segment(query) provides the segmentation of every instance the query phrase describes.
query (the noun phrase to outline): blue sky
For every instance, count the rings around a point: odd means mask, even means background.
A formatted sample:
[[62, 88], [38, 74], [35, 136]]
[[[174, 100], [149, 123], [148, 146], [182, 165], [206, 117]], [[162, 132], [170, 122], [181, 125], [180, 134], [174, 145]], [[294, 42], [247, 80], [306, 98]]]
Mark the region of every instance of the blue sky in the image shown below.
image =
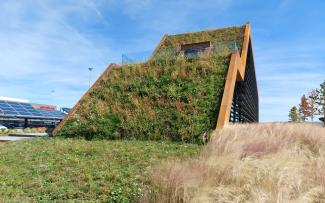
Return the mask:
[[162, 1], [154, 0], [133, 1], [129, 0], [24, 0], [2, 0], [0, 4], [0, 71], [0, 96], [23, 98], [39, 103], [54, 104], [71, 107], [87, 89], [89, 77], [88, 67], [95, 67], [92, 76], [92, 82], [101, 74], [110, 63], [120, 63], [122, 53], [142, 52], [153, 49], [165, 33], [173, 34], [185, 32], [243, 24], [250, 20], [252, 27], [253, 45], [260, 97], [260, 115], [261, 121], [285, 121], [290, 107], [298, 103], [300, 96], [312, 88], [316, 88], [325, 78], [325, 1], [307, 0], [273, 0], [266, 1], [256, 0], [166, 0]]

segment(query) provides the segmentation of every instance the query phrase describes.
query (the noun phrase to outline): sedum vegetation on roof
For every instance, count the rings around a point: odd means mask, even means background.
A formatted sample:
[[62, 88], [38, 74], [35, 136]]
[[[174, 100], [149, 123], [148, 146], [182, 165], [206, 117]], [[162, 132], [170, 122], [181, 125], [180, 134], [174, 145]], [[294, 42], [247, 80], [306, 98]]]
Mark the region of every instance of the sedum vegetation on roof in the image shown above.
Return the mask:
[[180, 57], [175, 49], [179, 44], [211, 40], [227, 42], [231, 40], [238, 42], [239, 49], [244, 37], [244, 27], [232, 27], [232, 28], [170, 36], [165, 40], [157, 50], [153, 58], [145, 63], [117, 66], [113, 67], [107, 74], [102, 77], [97, 86], [93, 87], [87, 96], [83, 97], [75, 113], [68, 118], [58, 134], [68, 137], [84, 137], [88, 139], [98, 138], [109, 139], [163, 140], [180, 141], [194, 143], [201, 143], [203, 137], [215, 128], [225, 82], [225, 78], [230, 61], [231, 50], [226, 48], [214, 52], [209, 55], [196, 58], [188, 58]]
[[198, 32], [194, 32], [182, 34], [172, 35], [168, 35], [164, 41], [161, 45], [161, 47], [176, 48], [183, 44], [199, 43], [202, 42], [209, 41], [213, 43], [219, 43], [236, 42], [237, 45], [240, 50], [243, 43], [244, 38], [245, 26], [238, 26], [236, 27], [231, 27], [218, 29], [214, 30], [210, 30]]

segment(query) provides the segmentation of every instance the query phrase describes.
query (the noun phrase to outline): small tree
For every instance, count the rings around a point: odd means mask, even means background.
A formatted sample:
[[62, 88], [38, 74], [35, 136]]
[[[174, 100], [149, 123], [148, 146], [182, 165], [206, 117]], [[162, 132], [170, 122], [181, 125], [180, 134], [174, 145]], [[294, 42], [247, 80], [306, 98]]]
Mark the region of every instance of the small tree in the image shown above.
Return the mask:
[[317, 104], [319, 105], [320, 109], [319, 108], [320, 114], [324, 116], [324, 126], [325, 124], [325, 79], [324, 82], [320, 84], [320, 89], [318, 91], [319, 96], [318, 99]]
[[302, 111], [302, 109], [300, 105], [299, 104], [298, 113], [298, 121], [301, 122], [305, 122], [306, 120], [306, 119], [303, 114]]
[[319, 106], [318, 103], [319, 97], [319, 93], [317, 89], [314, 89], [310, 91], [308, 95], [308, 106], [309, 116], [311, 117], [311, 121], [313, 121], [315, 115], [319, 115], [319, 108], [318, 110]]
[[299, 105], [299, 109], [300, 119], [302, 122], [306, 121], [306, 119], [310, 116], [309, 107], [308, 101], [305, 95], [304, 94], [301, 98], [301, 101]]
[[298, 110], [296, 106], [294, 106], [290, 109], [289, 116], [289, 121], [292, 122], [297, 122], [298, 120]]

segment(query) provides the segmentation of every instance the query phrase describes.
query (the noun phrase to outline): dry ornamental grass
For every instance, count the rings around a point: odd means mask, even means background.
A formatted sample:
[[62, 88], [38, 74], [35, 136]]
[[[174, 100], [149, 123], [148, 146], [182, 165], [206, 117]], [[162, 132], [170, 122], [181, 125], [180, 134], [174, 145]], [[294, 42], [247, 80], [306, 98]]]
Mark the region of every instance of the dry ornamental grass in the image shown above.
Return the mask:
[[275, 123], [271, 124], [250, 124], [229, 126], [220, 131], [216, 131], [210, 142], [200, 156], [187, 161], [169, 161], [162, 164], [153, 171], [149, 181], [151, 185], [155, 187], [155, 192], [145, 195], [140, 201], [146, 202], [256, 202], [325, 202], [325, 128], [320, 125], [306, 124], [292, 124]]

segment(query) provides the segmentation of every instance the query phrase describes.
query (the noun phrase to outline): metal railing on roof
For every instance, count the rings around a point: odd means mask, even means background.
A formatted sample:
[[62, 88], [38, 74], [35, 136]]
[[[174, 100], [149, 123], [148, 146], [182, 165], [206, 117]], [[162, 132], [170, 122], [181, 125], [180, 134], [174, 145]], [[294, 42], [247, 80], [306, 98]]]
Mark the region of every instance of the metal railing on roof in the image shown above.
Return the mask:
[[[237, 45], [236, 41], [225, 41], [221, 42], [212, 42], [210, 47], [205, 48], [197, 50], [192, 50], [197, 52], [192, 54], [187, 54], [179, 47], [175, 48], [161, 47], [155, 54], [151, 59], [154, 60], [167, 59], [171, 59], [179, 57], [185, 57], [189, 58], [198, 57], [205, 55], [201, 53], [207, 53], [210, 55], [224, 55], [232, 53], [234, 51], [240, 51]], [[151, 56], [152, 51], [145, 51], [141, 52], [136, 52], [132, 53], [122, 54], [122, 65], [128, 64], [143, 63], [149, 60]]]

